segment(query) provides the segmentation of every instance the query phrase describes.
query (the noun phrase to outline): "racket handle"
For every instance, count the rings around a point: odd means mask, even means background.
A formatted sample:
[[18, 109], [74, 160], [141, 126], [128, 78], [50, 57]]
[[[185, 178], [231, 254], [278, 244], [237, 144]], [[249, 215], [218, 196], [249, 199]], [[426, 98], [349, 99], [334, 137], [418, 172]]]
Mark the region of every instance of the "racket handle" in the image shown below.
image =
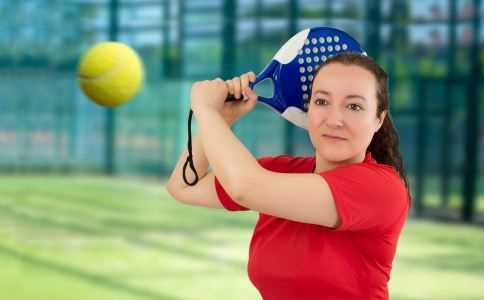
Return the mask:
[[225, 101], [225, 102], [238, 101], [239, 101], [243, 99], [242, 97], [240, 98], [235, 98], [235, 96], [230, 94], [229, 94]]
[[[243, 95], [241, 95], [241, 98], [235, 98], [235, 96], [231, 94], [229, 94], [225, 101], [226, 102], [236, 101], [240, 101], [243, 100]], [[255, 83], [256, 85], [259, 81], [256, 80], [255, 82], [250, 82], [249, 85], [250, 89], [254, 89]]]
[[[253, 91], [255, 86], [256, 85], [262, 81], [267, 78], [271, 78], [274, 81], [273, 75], [280, 63], [274, 60], [272, 60], [264, 69], [261, 73], [256, 76], [256, 80], [253, 82], [249, 82], [249, 86]], [[243, 97], [239, 98], [235, 98], [235, 96], [230, 94], [229, 94], [225, 102], [236, 101], [244, 100], [243, 99]], [[262, 97], [258, 97], [259, 100]]]

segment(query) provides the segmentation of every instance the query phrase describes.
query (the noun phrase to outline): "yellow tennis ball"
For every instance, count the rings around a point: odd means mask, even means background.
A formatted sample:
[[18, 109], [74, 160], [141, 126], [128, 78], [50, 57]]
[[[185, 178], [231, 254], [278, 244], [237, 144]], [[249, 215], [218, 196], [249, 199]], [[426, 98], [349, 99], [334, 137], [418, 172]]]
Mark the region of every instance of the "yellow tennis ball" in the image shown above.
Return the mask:
[[143, 84], [144, 74], [143, 65], [140, 58], [135, 51], [125, 44], [117, 42], [101, 42], [88, 49], [86, 53], [81, 58], [78, 70], [78, 78], [80, 86], [84, 93], [92, 100], [101, 106], [114, 107], [126, 102], [133, 98], [138, 92]]

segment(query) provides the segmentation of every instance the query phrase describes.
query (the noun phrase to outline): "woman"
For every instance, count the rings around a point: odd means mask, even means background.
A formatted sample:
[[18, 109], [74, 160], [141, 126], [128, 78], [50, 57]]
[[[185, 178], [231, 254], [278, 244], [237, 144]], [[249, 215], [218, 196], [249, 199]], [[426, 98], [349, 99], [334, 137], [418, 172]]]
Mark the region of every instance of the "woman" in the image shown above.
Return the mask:
[[[329, 58], [315, 73], [308, 110], [308, 133], [315, 150], [315, 157], [293, 157], [285, 155], [255, 159], [229, 128], [232, 124], [255, 106], [257, 96], [247, 85], [256, 78], [252, 72], [227, 81], [217, 80], [196, 82], [192, 87], [191, 106], [198, 123], [200, 135], [194, 139], [194, 161], [205, 176], [195, 187], [186, 186], [182, 179], [182, 166], [187, 154], [183, 153], [166, 187], [174, 198], [185, 203], [210, 207], [222, 207], [231, 211], [250, 210], [260, 212], [250, 245], [248, 269], [249, 277], [265, 300], [304, 299], [389, 299], [387, 286], [399, 236], [407, 216], [410, 202], [408, 185], [399, 149], [398, 136], [390, 118], [386, 74], [370, 57], [346, 53]], [[243, 93], [249, 100], [232, 103], [224, 102], [229, 92], [239, 98]], [[206, 171], [209, 163], [214, 172]]]

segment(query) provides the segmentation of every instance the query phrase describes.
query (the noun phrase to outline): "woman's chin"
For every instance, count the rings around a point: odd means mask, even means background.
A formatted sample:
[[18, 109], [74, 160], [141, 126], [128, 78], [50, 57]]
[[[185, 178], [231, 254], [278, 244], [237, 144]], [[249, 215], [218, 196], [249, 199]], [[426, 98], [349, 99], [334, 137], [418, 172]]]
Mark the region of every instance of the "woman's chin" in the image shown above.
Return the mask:
[[349, 159], [350, 157], [351, 156], [344, 152], [346, 151], [335, 149], [333, 150], [327, 149], [325, 151], [321, 151], [320, 154], [322, 159], [329, 162], [336, 163], [343, 162]]

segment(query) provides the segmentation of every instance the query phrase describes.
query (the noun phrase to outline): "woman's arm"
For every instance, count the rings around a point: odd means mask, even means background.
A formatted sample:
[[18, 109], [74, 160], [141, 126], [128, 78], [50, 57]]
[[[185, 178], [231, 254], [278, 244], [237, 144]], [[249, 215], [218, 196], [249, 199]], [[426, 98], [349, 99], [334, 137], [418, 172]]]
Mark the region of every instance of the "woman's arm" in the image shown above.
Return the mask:
[[[208, 171], [208, 162], [203, 150], [199, 136], [195, 136], [192, 140], [192, 151], [194, 163], [199, 179], [196, 185], [192, 186], [187, 185], [183, 179], [183, 166], [186, 161], [188, 150], [183, 151], [166, 185], [166, 189], [174, 199], [181, 203], [191, 205], [213, 208], [221, 208], [223, 207], [217, 196], [214, 184], [214, 174]], [[188, 182], [193, 182], [195, 177], [192, 170], [188, 167], [187, 174], [186, 174]]]
[[224, 122], [220, 114], [211, 108], [199, 108], [196, 113], [202, 138], [202, 144], [215, 174], [226, 190], [238, 204], [251, 210], [299, 222], [322, 225], [328, 227], [337, 227], [339, 220], [335, 203], [329, 187], [325, 180], [320, 176], [315, 174], [289, 174], [272, 172], [264, 169], [258, 163], [256, 159], [238, 139]]
[[[200, 136], [198, 134], [192, 138], [192, 146], [193, 162], [198, 175], [200, 180], [208, 174], [208, 169], [209, 163], [203, 149]], [[187, 159], [188, 155], [188, 151], [186, 148], [181, 155], [166, 185], [167, 190], [171, 190], [174, 191], [190, 187], [190, 186], [185, 183], [183, 179], [183, 166]], [[195, 176], [191, 168], [187, 165], [186, 175], [188, 182], [194, 182]]]
[[[219, 106], [223, 121], [226, 126], [230, 127], [238, 120], [253, 109], [256, 104], [256, 96], [254, 92], [251, 101], [241, 101], [225, 102]], [[192, 139], [192, 152], [194, 165], [200, 180], [207, 174], [209, 163], [203, 149], [201, 141], [201, 137], [198, 135]], [[224, 86], [226, 87], [228, 94], [234, 95], [238, 99], [242, 97], [243, 89], [249, 85], [249, 82], [255, 82], [255, 73], [251, 72], [247, 72], [239, 77], [235, 77], [229, 80], [226, 80]], [[183, 167], [186, 161], [188, 154], [188, 150], [185, 150], [180, 157], [171, 175], [166, 187], [175, 190], [190, 187], [183, 181]], [[186, 169], [189, 169], [186, 174], [188, 182], [193, 182], [195, 176], [188, 164]], [[214, 95], [209, 95], [209, 97], [217, 97]]]
[[[203, 147], [214, 173], [235, 202], [248, 209], [266, 214], [300, 222], [323, 225], [329, 227], [337, 227], [339, 219], [333, 197], [328, 185], [321, 176], [314, 174], [289, 174], [272, 172], [264, 169], [258, 163], [256, 159], [238, 139], [223, 120], [221, 112], [227, 93], [227, 86], [220, 80], [197, 82], [192, 89], [192, 108], [197, 119]], [[246, 89], [246, 93], [249, 97], [249, 101], [255, 101], [256, 96], [253, 91]]]
[[199, 131], [202, 138], [202, 144], [215, 174], [220, 182], [237, 203], [240, 191], [239, 187], [243, 186], [241, 179], [260, 172], [264, 169], [258, 163], [255, 157], [249, 151], [239, 140], [223, 120], [222, 116], [217, 112], [211, 109], [207, 109], [199, 108], [195, 113], [199, 126]]

